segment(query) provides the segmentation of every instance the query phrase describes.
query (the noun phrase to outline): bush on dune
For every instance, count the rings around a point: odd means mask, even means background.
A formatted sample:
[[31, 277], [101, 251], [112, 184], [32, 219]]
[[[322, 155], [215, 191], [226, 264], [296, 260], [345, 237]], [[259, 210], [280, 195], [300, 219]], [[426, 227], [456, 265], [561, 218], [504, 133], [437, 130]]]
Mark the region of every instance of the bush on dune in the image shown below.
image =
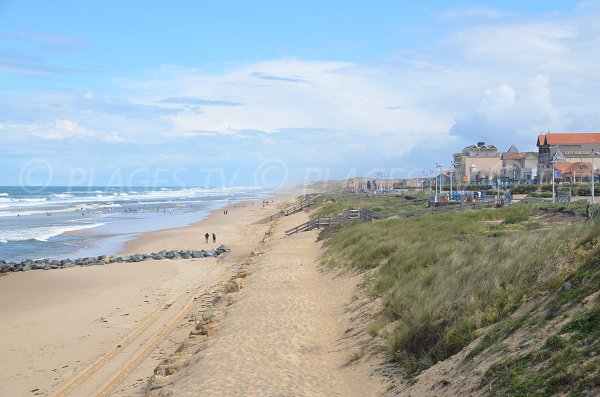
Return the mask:
[[[327, 241], [323, 262], [330, 266], [343, 266], [362, 269], [377, 268], [372, 284], [371, 294], [383, 297], [385, 319], [395, 325], [386, 340], [390, 356], [414, 374], [458, 352], [475, 338], [475, 330], [506, 318], [519, 306], [524, 295], [534, 291], [556, 286], [555, 279], [563, 279], [561, 263], [580, 261], [581, 250], [570, 249], [577, 239], [595, 226], [582, 223], [552, 226], [552, 228], [520, 229], [514, 224], [526, 221], [540, 207], [533, 204], [522, 204], [505, 208], [430, 215], [417, 218], [395, 219], [352, 226]], [[497, 234], [498, 225], [503, 225], [510, 232]]]

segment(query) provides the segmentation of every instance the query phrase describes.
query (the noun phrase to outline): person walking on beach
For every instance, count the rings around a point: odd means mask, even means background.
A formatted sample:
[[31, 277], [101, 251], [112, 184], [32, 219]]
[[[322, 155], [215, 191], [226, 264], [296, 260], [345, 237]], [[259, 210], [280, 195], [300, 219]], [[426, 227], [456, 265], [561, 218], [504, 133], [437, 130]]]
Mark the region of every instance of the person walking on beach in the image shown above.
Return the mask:
[[209, 233], [206, 233], [205, 236], [205, 243], [208, 244], [209, 238]]
[[214, 233], [212, 233], [212, 237], [213, 243], [216, 243], [216, 234]]

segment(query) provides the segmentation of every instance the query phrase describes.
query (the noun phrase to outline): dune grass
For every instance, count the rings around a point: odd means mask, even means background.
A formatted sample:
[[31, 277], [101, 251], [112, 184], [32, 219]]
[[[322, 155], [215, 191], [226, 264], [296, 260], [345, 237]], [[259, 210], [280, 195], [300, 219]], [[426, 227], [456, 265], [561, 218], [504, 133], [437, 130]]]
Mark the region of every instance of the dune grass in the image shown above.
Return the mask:
[[[324, 195], [322, 198], [322, 205], [313, 216], [326, 216], [337, 215], [349, 208], [370, 208], [383, 214], [391, 214], [403, 211], [413, 211], [418, 208], [423, 208], [427, 206], [427, 203], [415, 203], [399, 197], [386, 195], [369, 197], [362, 193], [351, 194], [349, 193], [340, 197], [336, 197], [332, 195]], [[411, 195], [415, 197], [421, 198], [425, 197], [420, 191]]]
[[[370, 287], [370, 294], [384, 298], [383, 320], [394, 323], [393, 331], [387, 334], [387, 349], [392, 359], [398, 362], [411, 373], [416, 373], [458, 352], [475, 338], [477, 329], [508, 318], [521, 303], [524, 296], [538, 291], [555, 290], [562, 285], [566, 276], [582, 261], [583, 251], [580, 247], [580, 236], [588, 235], [595, 226], [588, 223], [581, 223], [543, 227], [530, 219], [530, 215], [539, 209], [539, 204], [521, 204], [504, 208], [436, 214], [417, 218], [395, 219], [349, 227], [327, 241], [322, 261], [326, 266], [366, 269], [377, 268]], [[515, 324], [503, 325], [512, 331]]]
[[[488, 395], [533, 396], [544, 396], [563, 395], [580, 396], [591, 395], [588, 391], [600, 389], [600, 379], [598, 375], [600, 347], [600, 310], [597, 308], [581, 313], [564, 326], [559, 332], [549, 337], [541, 348], [521, 356], [508, 358], [492, 365], [486, 373], [486, 379], [494, 385], [493, 389], [489, 390]], [[534, 372], [530, 368], [540, 368]]]

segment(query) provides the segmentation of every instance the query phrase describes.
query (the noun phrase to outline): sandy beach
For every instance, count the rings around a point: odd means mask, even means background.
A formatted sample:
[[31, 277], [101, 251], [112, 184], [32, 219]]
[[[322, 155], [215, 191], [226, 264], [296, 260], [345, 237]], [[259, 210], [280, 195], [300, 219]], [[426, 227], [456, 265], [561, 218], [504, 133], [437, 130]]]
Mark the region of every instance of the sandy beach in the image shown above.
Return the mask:
[[[284, 238], [284, 230], [304, 221], [308, 214], [301, 213], [266, 223], [254, 223], [275, 211], [294, 195], [287, 194], [264, 208], [260, 201], [243, 203], [210, 214], [207, 219], [187, 227], [145, 234], [126, 244], [125, 253], [157, 252], [163, 249], [204, 249], [225, 243], [232, 251], [219, 258], [151, 261], [11, 274], [0, 278], [0, 396], [140, 396], [148, 394], [147, 385], [153, 386], [152, 395], [255, 395], [364, 396], [379, 387], [365, 368], [346, 367], [349, 351], [341, 342], [346, 320], [344, 309], [358, 280], [351, 277], [335, 277], [318, 271], [319, 247], [312, 232]], [[218, 326], [206, 333], [195, 331], [207, 312], [215, 314], [215, 306], [219, 309], [212, 321], [218, 320]], [[170, 367], [154, 376], [156, 367], [167, 362], [181, 362], [183, 356], [184, 363]], [[203, 241], [205, 232], [217, 234], [217, 243]]]
[[[143, 386], [161, 357], [160, 351], [169, 352], [190, 332], [180, 325], [188, 320], [184, 318], [203, 302], [202, 296], [208, 294], [229, 277], [236, 262], [248, 255], [267, 229], [267, 225], [251, 225], [274, 210], [273, 205], [264, 209], [260, 202], [232, 205], [226, 217], [220, 210], [214, 212], [205, 220], [184, 228], [156, 232], [143, 235], [126, 246], [127, 252], [154, 252], [171, 248], [208, 249], [222, 243], [231, 247], [232, 251], [227, 257], [216, 259], [210, 258], [183, 260], [150, 261], [48, 271], [34, 271], [10, 274], [0, 278], [0, 379], [0, 396], [52, 395], [65, 386], [69, 386], [62, 395], [89, 396], [108, 379], [119, 371], [151, 341], [155, 347], [145, 353], [144, 364], [136, 367], [126, 395], [143, 395]], [[216, 233], [217, 243], [204, 244], [204, 232]], [[78, 378], [86, 369], [85, 380]]]

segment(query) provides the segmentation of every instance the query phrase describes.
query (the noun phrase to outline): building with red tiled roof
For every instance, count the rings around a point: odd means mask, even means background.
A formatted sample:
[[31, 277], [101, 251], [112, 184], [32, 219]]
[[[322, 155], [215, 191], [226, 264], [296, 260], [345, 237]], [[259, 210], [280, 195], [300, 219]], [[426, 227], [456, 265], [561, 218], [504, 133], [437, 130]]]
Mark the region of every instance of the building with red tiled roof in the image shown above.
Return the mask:
[[[557, 172], [557, 179], [574, 183], [577, 182], [588, 182], [590, 179], [592, 166], [591, 162], [577, 162], [573, 163], [569, 162], [556, 162], [555, 165], [555, 170], [560, 172]], [[594, 172], [597, 176], [598, 171]]]
[[574, 144], [591, 143], [600, 144], [600, 133], [546, 133], [538, 136], [537, 146], [552, 145], [565, 145]]
[[[600, 133], [594, 132], [588, 133], [550, 133], [539, 135], [537, 139], [538, 155], [538, 167], [539, 181], [545, 183], [550, 183], [552, 176], [552, 167], [551, 162], [557, 151], [560, 151], [567, 163], [590, 163], [590, 169], [593, 156], [598, 158], [600, 153]], [[591, 171], [588, 170], [588, 179], [591, 175]], [[597, 164], [600, 165], [600, 160]]]

